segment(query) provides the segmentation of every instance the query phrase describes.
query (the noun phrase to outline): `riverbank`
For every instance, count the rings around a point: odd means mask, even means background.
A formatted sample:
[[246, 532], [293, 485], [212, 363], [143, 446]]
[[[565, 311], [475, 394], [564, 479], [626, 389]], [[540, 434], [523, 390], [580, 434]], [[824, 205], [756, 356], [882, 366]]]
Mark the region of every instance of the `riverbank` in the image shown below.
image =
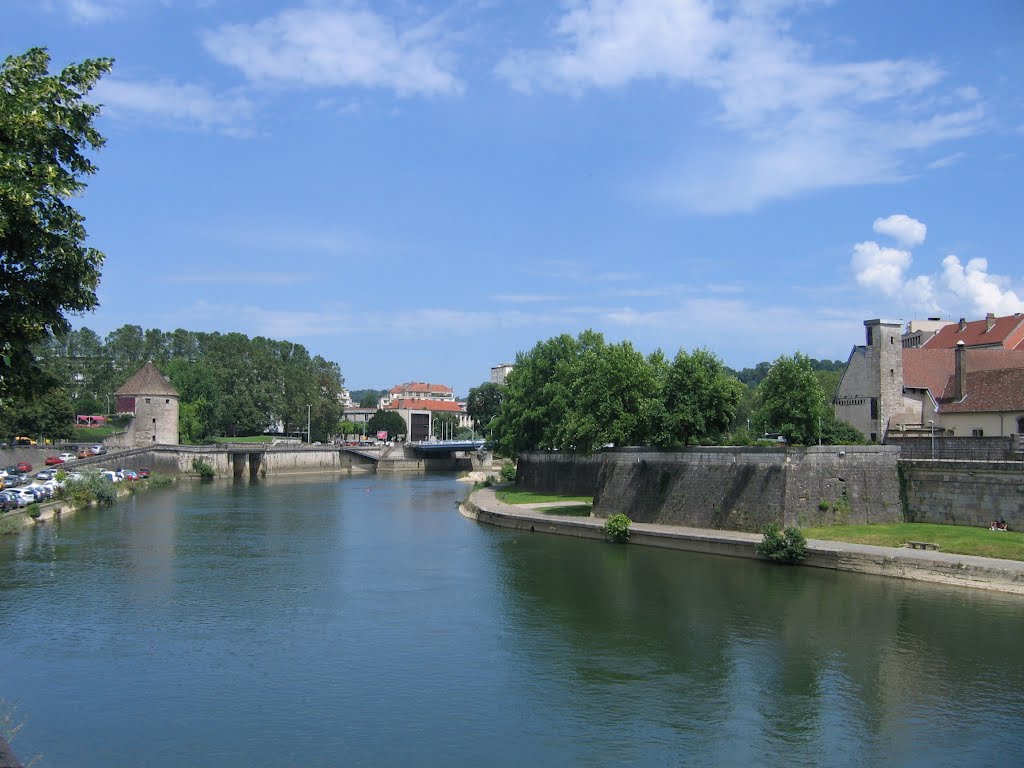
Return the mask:
[[[901, 548], [884, 547], [819, 540], [808, 540], [808, 554], [802, 565], [1024, 595], [1024, 562]], [[482, 488], [472, 493], [459, 507], [465, 517], [482, 523], [520, 530], [604, 540], [604, 518], [562, 516], [549, 512], [510, 505], [497, 500], [494, 488]], [[752, 559], [762, 559], [753, 548], [763, 537], [759, 534], [633, 522], [631, 527], [630, 544], [634, 544]]]

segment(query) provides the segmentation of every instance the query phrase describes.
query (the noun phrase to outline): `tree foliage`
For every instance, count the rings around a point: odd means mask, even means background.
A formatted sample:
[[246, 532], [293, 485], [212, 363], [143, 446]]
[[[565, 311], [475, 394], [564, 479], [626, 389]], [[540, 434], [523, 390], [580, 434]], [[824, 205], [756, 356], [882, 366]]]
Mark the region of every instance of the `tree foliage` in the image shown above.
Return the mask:
[[112, 59], [95, 59], [68, 66], [57, 75], [49, 75], [50, 57], [44, 48], [34, 48], [21, 55], [7, 57], [0, 67], [0, 354], [0, 393], [26, 386], [31, 377], [23, 375], [33, 367], [30, 346], [53, 334], [69, 330], [67, 314], [91, 310], [97, 306], [96, 290], [104, 257], [100, 251], [86, 246], [84, 218], [68, 201], [85, 191], [84, 178], [96, 171], [86, 153], [101, 147], [105, 141], [92, 124], [100, 108], [84, 100], [95, 84], [112, 67]]
[[375, 434], [379, 431], [387, 431], [389, 439], [390, 438], [406, 434], [407, 430], [404, 419], [395, 411], [386, 411], [382, 409], [378, 409], [376, 413], [367, 421], [367, 434]]
[[825, 402], [825, 397], [808, 357], [798, 352], [791, 356], [781, 356], [774, 362], [770, 371], [759, 387], [760, 406], [755, 412], [755, 420], [763, 430], [782, 434], [788, 442], [807, 445], [817, 442], [821, 434], [822, 423], [831, 413]]
[[486, 382], [469, 390], [466, 406], [467, 413], [473, 421], [477, 429], [485, 434], [489, 433], [489, 426], [492, 420], [497, 416], [500, 411], [505, 392], [505, 385], [490, 382]]
[[690, 354], [681, 351], [670, 365], [659, 351], [645, 357], [628, 342], [607, 344], [601, 334], [586, 330], [575, 338], [564, 334], [539, 343], [529, 352], [519, 354], [508, 378], [501, 411], [492, 423], [494, 440], [499, 450], [509, 455], [536, 449], [573, 450], [588, 453], [604, 445], [631, 445], [678, 446], [694, 440], [716, 439], [732, 422], [743, 388], [713, 354], [702, 349]]

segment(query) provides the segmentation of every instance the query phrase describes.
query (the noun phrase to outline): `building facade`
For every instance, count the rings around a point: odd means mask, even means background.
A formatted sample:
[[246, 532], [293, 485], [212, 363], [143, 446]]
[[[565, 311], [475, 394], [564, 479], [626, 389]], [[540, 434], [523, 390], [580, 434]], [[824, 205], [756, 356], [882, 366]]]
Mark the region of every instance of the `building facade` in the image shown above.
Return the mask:
[[177, 445], [179, 441], [179, 410], [180, 394], [160, 372], [152, 362], [148, 362], [116, 391], [119, 412], [132, 414], [133, 418], [124, 433], [112, 436], [105, 442], [122, 447], [140, 447], [156, 444]]

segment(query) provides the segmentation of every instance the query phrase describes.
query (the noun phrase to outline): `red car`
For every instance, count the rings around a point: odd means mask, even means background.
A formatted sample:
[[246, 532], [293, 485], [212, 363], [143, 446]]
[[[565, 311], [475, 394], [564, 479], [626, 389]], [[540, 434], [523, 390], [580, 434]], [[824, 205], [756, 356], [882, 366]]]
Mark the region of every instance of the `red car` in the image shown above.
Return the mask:
[[32, 472], [33, 468], [31, 464], [27, 462], [18, 462], [17, 467], [18, 471], [22, 473], [28, 473]]
[[47, 456], [44, 461], [45, 465], [50, 466], [58, 465], [63, 463], [63, 460], [56, 456]]
[[146, 479], [150, 477], [150, 469], [147, 467], [140, 467], [137, 472], [139, 479]]

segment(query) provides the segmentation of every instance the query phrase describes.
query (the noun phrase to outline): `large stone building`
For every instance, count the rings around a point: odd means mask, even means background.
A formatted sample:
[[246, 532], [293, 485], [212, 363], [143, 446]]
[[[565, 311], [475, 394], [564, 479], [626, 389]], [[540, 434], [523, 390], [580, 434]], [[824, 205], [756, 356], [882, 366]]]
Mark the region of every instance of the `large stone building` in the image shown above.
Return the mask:
[[396, 412], [405, 420], [407, 431], [407, 439], [411, 441], [429, 440], [434, 433], [434, 418], [440, 414], [453, 414], [458, 418], [457, 427], [469, 427], [471, 422], [463, 403], [458, 402], [453, 390], [445, 385], [420, 382], [410, 382], [393, 387], [380, 401], [380, 408]]
[[152, 362], [148, 362], [116, 391], [118, 413], [131, 413], [134, 417], [125, 432], [109, 437], [105, 443], [121, 447], [140, 447], [156, 444], [176, 445], [179, 441], [179, 393], [159, 371]]
[[852, 349], [844, 376], [832, 398], [836, 416], [856, 427], [873, 442], [884, 442], [888, 434], [937, 432], [950, 436], [1001, 437], [1024, 432], [1024, 314], [996, 317], [990, 313], [984, 320], [943, 323], [926, 330], [932, 333], [921, 342], [911, 336], [922, 329], [909, 327], [901, 337], [899, 323], [880, 320], [865, 320], [867, 343]]

